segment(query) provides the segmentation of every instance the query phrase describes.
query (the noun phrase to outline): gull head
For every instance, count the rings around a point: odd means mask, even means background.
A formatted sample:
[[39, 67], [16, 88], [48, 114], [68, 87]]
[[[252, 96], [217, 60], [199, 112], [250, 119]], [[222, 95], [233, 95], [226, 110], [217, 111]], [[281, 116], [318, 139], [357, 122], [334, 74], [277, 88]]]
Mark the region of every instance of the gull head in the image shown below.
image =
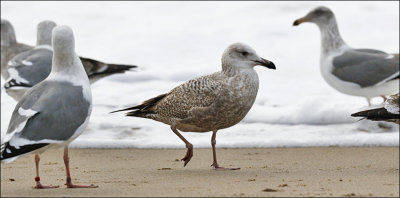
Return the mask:
[[318, 26], [326, 24], [328, 24], [333, 17], [334, 19], [334, 15], [333, 13], [329, 8], [322, 6], [321, 6], [312, 10], [305, 16], [294, 21], [293, 26], [296, 26], [304, 22], [309, 22], [317, 24]]
[[51, 47], [51, 42], [52, 30], [56, 27], [56, 23], [52, 21], [48, 20], [43, 20], [45, 21], [41, 21], [37, 26], [37, 45], [50, 45]]
[[52, 34], [52, 44], [54, 51], [54, 53], [58, 54], [62, 56], [63, 55], [69, 56], [71, 54], [75, 52], [74, 45], [74, 37], [73, 32], [71, 28], [67, 26], [58, 26], [53, 29]]
[[8, 46], [12, 44], [16, 43], [16, 39], [14, 29], [10, 22], [8, 20], [2, 19], [1, 20], [1, 46]]
[[237, 69], [243, 69], [252, 68], [257, 65], [265, 66], [266, 67], [270, 69], [276, 69], [275, 65], [270, 61], [264, 59], [257, 55], [256, 51], [249, 46], [245, 44], [241, 43], [234, 43], [227, 47], [222, 56], [222, 62], [223, 70], [228, 70], [234, 67]]

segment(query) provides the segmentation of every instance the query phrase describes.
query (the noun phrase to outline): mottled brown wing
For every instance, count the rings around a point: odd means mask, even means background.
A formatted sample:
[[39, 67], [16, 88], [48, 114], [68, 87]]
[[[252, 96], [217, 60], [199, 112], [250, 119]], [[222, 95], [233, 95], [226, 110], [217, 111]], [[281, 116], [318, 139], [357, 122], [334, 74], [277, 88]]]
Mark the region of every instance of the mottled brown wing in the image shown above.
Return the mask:
[[184, 119], [189, 116], [189, 112], [192, 108], [201, 107], [208, 107], [212, 105], [217, 99], [220, 92], [223, 87], [221, 83], [214, 80], [213, 75], [208, 75], [191, 80], [175, 88], [164, 98], [157, 103], [152, 109], [155, 112], [159, 115], [165, 117]]

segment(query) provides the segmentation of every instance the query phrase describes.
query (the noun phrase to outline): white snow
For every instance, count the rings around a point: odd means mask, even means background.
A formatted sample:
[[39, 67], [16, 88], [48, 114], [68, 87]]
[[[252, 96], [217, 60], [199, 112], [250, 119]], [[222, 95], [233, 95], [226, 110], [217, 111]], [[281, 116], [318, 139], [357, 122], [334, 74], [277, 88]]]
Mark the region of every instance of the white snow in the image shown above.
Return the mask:
[[[132, 64], [140, 66], [137, 71], [104, 78], [92, 85], [93, 109], [89, 125], [83, 134], [71, 143], [71, 147], [90, 148], [185, 148], [184, 144], [165, 124], [141, 118], [125, 117], [123, 113], [108, 114], [111, 111], [138, 104], [147, 99], [169, 91], [179, 84], [198, 76], [221, 70], [220, 60], [224, 49], [229, 45], [236, 42], [242, 42], [252, 47], [262, 57], [275, 63], [277, 70], [271, 70], [261, 67], [256, 67], [260, 82], [259, 92], [254, 106], [242, 122], [235, 126], [219, 131], [217, 135], [217, 147], [294, 147], [319, 146], [399, 146], [399, 128], [396, 124], [374, 122], [351, 117], [350, 114], [366, 108], [367, 103], [364, 98], [341, 94], [329, 86], [323, 79], [319, 70], [320, 48], [320, 33], [315, 25], [306, 23], [295, 27], [291, 26], [294, 20], [303, 16], [315, 7], [323, 5], [331, 8], [336, 15], [342, 37], [351, 46], [357, 48], [371, 48], [393, 53], [399, 53], [399, 19], [398, 2], [310, 2], [95, 2], [1, 2], [1, 17], [9, 20], [14, 26], [19, 41], [33, 45], [36, 43], [36, 26], [41, 20], [50, 19], [61, 25], [68, 25], [74, 30], [77, 54], [110, 63]], [[16, 102], [9, 97], [1, 86], [1, 135], [5, 134]], [[210, 147], [211, 133], [181, 133], [196, 147]], [[377, 104], [383, 101], [377, 97], [372, 103]]]

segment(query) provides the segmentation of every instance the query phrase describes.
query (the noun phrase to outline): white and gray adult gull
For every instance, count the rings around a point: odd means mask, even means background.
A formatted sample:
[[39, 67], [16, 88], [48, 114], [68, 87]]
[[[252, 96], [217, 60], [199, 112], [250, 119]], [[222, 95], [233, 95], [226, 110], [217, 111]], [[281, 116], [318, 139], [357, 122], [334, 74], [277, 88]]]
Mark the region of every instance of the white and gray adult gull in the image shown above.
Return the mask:
[[389, 54], [385, 52], [373, 49], [354, 49], [347, 45], [343, 40], [340, 35], [334, 13], [329, 8], [321, 6], [314, 9], [305, 16], [294, 21], [293, 25], [298, 25], [304, 22], [310, 22], [315, 24], [319, 27], [321, 34], [321, 45], [320, 68], [323, 77], [328, 84], [337, 90], [346, 94], [365, 97], [370, 105], [370, 99], [377, 96], [382, 96], [385, 100], [387, 95], [395, 94], [399, 92], [399, 54]]
[[[7, 66], [9, 77], [4, 85], [7, 93], [16, 100], [18, 101], [26, 91], [31, 87], [45, 79], [50, 74], [53, 50], [51, 46], [51, 31], [57, 25], [54, 21], [46, 20], [39, 23], [37, 27], [37, 43], [35, 48], [21, 53], [16, 56], [9, 61]], [[118, 73], [122, 73], [138, 66], [130, 65], [109, 64], [87, 58], [81, 57], [80, 58], [91, 83], [93, 83], [103, 77]]]
[[123, 111], [132, 110], [125, 115], [152, 119], [170, 125], [172, 130], [186, 145], [187, 151], [183, 159], [185, 167], [193, 155], [193, 145], [184, 138], [178, 131], [189, 132], [206, 132], [213, 131], [211, 142], [213, 152], [213, 162], [212, 166], [217, 170], [225, 169], [234, 170], [238, 168], [225, 168], [218, 166], [215, 147], [216, 143], [216, 134], [218, 130], [230, 127], [236, 124], [242, 120], [251, 108], [255, 101], [259, 86], [258, 76], [253, 67], [257, 65], [264, 66], [271, 69], [275, 69], [275, 65], [271, 62], [262, 58], [257, 55], [256, 51], [247, 45], [239, 43], [236, 43], [229, 46], [224, 52], [222, 56], [222, 71], [194, 79], [186, 82], [176, 87], [169, 92], [150, 99], [145, 101], [141, 104], [136, 106], [117, 111]]
[[68, 147], [69, 143], [79, 136], [84, 130], [88, 124], [92, 108], [92, 100], [89, 80], [81, 62], [75, 51], [73, 31], [68, 26], [57, 26], [52, 32], [53, 37], [52, 42], [54, 51], [53, 55], [51, 72], [48, 77], [31, 88], [26, 93], [17, 104], [13, 112], [8, 128], [7, 132], [1, 145], [1, 154], [0, 158], [2, 162], [10, 162], [23, 155], [30, 153], [35, 153], [36, 176], [35, 179], [36, 183], [35, 188], [53, 188], [59, 186], [43, 185], [40, 183], [39, 170], [39, 163], [40, 159], [39, 154], [50, 148], [64, 147], [64, 161], [66, 169], [67, 180], [65, 185], [70, 188], [85, 187], [97, 187], [92, 185], [78, 185], [72, 184], [69, 167]]
[[28, 45], [17, 42], [16, 37], [16, 35], [13, 27], [9, 21], [5, 19], [1, 19], [1, 74], [2, 76], [5, 80], [9, 78], [8, 70], [7, 68], [7, 64], [12, 58], [21, 53], [28, 50], [33, 49], [33, 46]]

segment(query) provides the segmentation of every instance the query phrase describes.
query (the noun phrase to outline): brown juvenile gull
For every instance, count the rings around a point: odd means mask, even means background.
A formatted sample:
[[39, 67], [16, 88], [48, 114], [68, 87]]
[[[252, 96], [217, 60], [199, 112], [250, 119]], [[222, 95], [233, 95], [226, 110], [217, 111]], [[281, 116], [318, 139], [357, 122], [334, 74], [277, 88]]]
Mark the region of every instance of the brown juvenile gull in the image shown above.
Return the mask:
[[18, 43], [16, 39], [16, 35], [13, 27], [9, 21], [5, 19], [1, 19], [1, 73], [2, 77], [6, 80], [10, 77], [9, 76], [7, 68], [7, 64], [12, 58], [21, 53], [28, 50], [33, 49], [33, 47], [25, 44], [19, 43]]
[[93, 188], [98, 186], [90, 185], [77, 185], [72, 183], [69, 166], [68, 145], [83, 132], [89, 121], [92, 108], [92, 100], [89, 80], [86, 74], [82, 64], [75, 52], [73, 31], [68, 26], [57, 26], [52, 32], [52, 43], [54, 50], [52, 62], [52, 69], [50, 75], [43, 81], [30, 88], [15, 107], [7, 132], [1, 145], [1, 153], [0, 157], [1, 161], [6, 163], [14, 160], [19, 157], [28, 153], [35, 153], [36, 178], [35, 176], [36, 185], [33, 188], [54, 188], [59, 186], [45, 185], [41, 184], [39, 174], [39, 163], [40, 159], [39, 154], [50, 148], [64, 147], [64, 160], [66, 172], [66, 181], [65, 185], [69, 188]]
[[387, 100], [384, 103], [384, 107], [381, 108], [377, 108], [363, 111], [352, 114], [351, 116], [356, 117], [364, 117], [361, 119], [367, 119], [375, 121], [382, 121], [393, 122], [399, 124], [400, 124], [400, 107], [399, 109], [400, 104], [399, 97], [399, 93], [397, 93], [397, 94], [389, 96]]
[[216, 134], [218, 130], [230, 127], [236, 124], [243, 119], [250, 109], [255, 101], [258, 90], [259, 84], [258, 76], [253, 67], [257, 65], [264, 66], [271, 69], [275, 69], [275, 65], [271, 62], [262, 58], [250, 47], [241, 43], [234, 43], [225, 50], [222, 56], [222, 71], [194, 79], [186, 82], [176, 87], [169, 92], [150, 99], [137, 106], [115, 111], [113, 112], [132, 110], [125, 115], [152, 119], [170, 125], [172, 130], [186, 145], [187, 151], [182, 161], [184, 161], [184, 167], [190, 161], [193, 155], [193, 145], [183, 137], [178, 131], [178, 129], [184, 132], [206, 132], [213, 131], [211, 142], [213, 152], [213, 162], [212, 166], [217, 170], [225, 169], [234, 170], [238, 168], [225, 168], [218, 166], [215, 147], [216, 143]]
[[[17, 101], [19, 101], [23, 94], [31, 87], [45, 79], [50, 73], [52, 60], [53, 50], [51, 46], [51, 33], [56, 24], [55, 22], [48, 20], [43, 20], [37, 26], [37, 43], [35, 48], [25, 51], [13, 57], [7, 64], [6, 68], [8, 72], [9, 76], [4, 85], [6, 91], [11, 97]], [[91, 84], [103, 77], [119, 73], [122, 73], [138, 66], [130, 65], [108, 64], [89, 58], [80, 57]]]
[[321, 6], [314, 9], [305, 16], [294, 21], [293, 25], [298, 25], [304, 22], [310, 22], [315, 24], [319, 27], [321, 34], [321, 46], [320, 67], [321, 73], [326, 82], [335, 89], [345, 94], [365, 97], [369, 105], [371, 105], [370, 101], [372, 97], [381, 96], [386, 100], [385, 96], [397, 93], [399, 89], [399, 54], [390, 54], [374, 49], [354, 49], [347, 45], [340, 36], [337, 23], [333, 12], [329, 8]]

